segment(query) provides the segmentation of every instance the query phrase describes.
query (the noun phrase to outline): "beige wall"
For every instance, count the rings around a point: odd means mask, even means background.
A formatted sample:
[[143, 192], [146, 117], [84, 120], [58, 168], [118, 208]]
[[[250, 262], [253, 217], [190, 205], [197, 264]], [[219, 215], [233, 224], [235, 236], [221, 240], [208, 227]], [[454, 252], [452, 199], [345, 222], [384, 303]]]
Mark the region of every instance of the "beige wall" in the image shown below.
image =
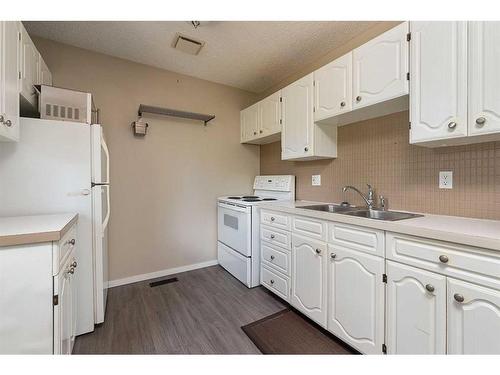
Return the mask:
[[[229, 87], [38, 38], [33, 39], [53, 74], [54, 85], [92, 92], [101, 113], [101, 118], [111, 155], [111, 202], [112, 208], [109, 237], [110, 245], [110, 280], [216, 259], [216, 197], [223, 194], [249, 192], [255, 175], [259, 173], [259, 147], [239, 144], [239, 111], [256, 99], [253, 94]], [[141, 103], [197, 112], [215, 114], [216, 118], [205, 128], [201, 122], [159, 117], [149, 119], [148, 135], [142, 139], [133, 136], [130, 124], [136, 119], [138, 107]]]
[[[378, 195], [384, 195], [388, 200], [390, 209], [400, 209], [420, 212], [500, 220], [500, 141], [473, 145], [432, 149], [409, 144], [408, 111], [339, 127], [338, 134], [338, 158], [331, 160], [309, 161], [281, 161], [280, 151], [280, 142], [261, 146], [261, 174], [296, 174], [297, 199], [330, 202], [341, 202], [345, 199], [354, 204], [363, 205], [362, 201], [354, 192], [342, 193], [342, 186], [353, 185], [366, 192], [366, 183], [372, 184]], [[438, 189], [438, 176], [440, 171], [452, 170], [454, 188], [450, 190]], [[311, 176], [315, 174], [320, 174], [322, 186], [311, 186]]]

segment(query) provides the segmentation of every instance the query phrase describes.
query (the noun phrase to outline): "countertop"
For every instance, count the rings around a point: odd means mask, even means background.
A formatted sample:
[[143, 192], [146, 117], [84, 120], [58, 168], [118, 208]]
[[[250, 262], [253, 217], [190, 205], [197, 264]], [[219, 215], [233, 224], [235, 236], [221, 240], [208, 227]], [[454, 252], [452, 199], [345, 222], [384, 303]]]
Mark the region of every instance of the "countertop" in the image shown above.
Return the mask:
[[450, 216], [427, 214], [423, 213], [424, 216], [415, 218], [397, 221], [385, 221], [351, 216], [335, 213], [317, 211], [300, 208], [302, 206], [318, 204], [325, 204], [324, 202], [302, 201], [289, 202], [285, 201], [275, 201], [277, 202], [259, 204], [260, 208], [317, 218], [327, 220], [368, 227], [381, 230], [423, 237], [450, 242], [500, 251], [500, 221]]
[[78, 219], [78, 214], [73, 213], [71, 214], [62, 214], [40, 215], [27, 216], [5, 217], [0, 217], [0, 246], [9, 246], [48, 242], [57, 241], [61, 239], [64, 235], [73, 225]]

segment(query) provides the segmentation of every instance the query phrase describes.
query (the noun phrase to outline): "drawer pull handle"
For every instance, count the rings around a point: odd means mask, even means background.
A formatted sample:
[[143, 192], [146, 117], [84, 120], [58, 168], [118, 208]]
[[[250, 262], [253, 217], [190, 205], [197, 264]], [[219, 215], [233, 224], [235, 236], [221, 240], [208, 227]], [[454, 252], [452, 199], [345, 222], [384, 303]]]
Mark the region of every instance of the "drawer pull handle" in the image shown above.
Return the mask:
[[272, 279], [270, 281], [271, 284], [274, 284], [275, 281]]
[[77, 263], [75, 260], [71, 265], [71, 267], [76, 268], [78, 264]]
[[68, 244], [73, 245], [75, 245], [76, 241], [75, 239], [72, 239], [68, 241]]
[[315, 250], [316, 254], [321, 254], [321, 249], [316, 248]]
[[476, 124], [481, 127], [482, 126], [485, 124], [486, 120], [486, 118], [484, 117], [480, 117], [476, 119]]
[[270, 236], [271, 239], [274, 239], [275, 237], [274, 233], [273, 235], [272, 233]]
[[361, 96], [357, 96], [356, 99], [357, 102], [360, 102], [362, 98]]
[[460, 294], [456, 293], [455, 295], [454, 293], [454, 298], [457, 302], [461, 303], [464, 302], [464, 296]]
[[336, 258], [336, 254], [335, 253], [331, 253], [330, 255], [331, 259], [335, 259]]
[[275, 221], [275, 217], [271, 217], [270, 219], [271, 221]]
[[428, 283], [425, 287], [427, 291], [431, 293], [434, 292], [435, 289], [433, 285], [429, 284]]
[[449, 260], [448, 256], [444, 255], [440, 255], [439, 258], [440, 262], [445, 263], [447, 263]]
[[67, 272], [70, 274], [74, 274], [74, 267], [71, 267]]
[[304, 147], [304, 151], [307, 152], [308, 152], [309, 148], [308, 150], [308, 147]]
[[448, 128], [452, 130], [456, 128], [457, 124], [456, 122], [451, 122], [448, 124]]
[[272, 256], [271, 254], [270, 259], [272, 262], [275, 258], [275, 256], [273, 255]]
[[4, 122], [4, 125], [8, 127], [11, 127], [12, 125], [12, 121], [10, 120], [8, 120]]

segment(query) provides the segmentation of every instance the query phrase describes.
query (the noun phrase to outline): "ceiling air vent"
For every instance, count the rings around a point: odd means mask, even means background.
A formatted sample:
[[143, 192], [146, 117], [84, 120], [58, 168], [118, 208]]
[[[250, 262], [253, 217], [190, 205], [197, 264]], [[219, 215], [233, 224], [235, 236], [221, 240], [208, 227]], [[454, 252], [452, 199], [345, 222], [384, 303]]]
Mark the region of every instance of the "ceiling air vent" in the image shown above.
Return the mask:
[[174, 48], [189, 54], [195, 55], [199, 54], [200, 50], [204, 46], [205, 42], [194, 39], [181, 34], [177, 34], [174, 40], [173, 47]]

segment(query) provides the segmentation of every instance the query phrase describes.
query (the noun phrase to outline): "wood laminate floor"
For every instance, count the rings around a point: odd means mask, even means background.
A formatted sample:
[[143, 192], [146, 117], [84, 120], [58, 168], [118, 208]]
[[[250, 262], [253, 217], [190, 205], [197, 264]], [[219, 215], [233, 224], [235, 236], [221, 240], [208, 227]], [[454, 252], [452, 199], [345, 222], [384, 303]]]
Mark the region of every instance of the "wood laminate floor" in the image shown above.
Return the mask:
[[113, 288], [109, 290], [105, 323], [96, 327], [94, 332], [77, 337], [72, 354], [259, 354], [260, 352], [240, 327], [282, 310], [286, 306], [278, 299], [261, 287], [251, 289], [247, 288], [218, 265], [175, 275], [179, 281], [151, 288], [149, 284], [150, 280]]

